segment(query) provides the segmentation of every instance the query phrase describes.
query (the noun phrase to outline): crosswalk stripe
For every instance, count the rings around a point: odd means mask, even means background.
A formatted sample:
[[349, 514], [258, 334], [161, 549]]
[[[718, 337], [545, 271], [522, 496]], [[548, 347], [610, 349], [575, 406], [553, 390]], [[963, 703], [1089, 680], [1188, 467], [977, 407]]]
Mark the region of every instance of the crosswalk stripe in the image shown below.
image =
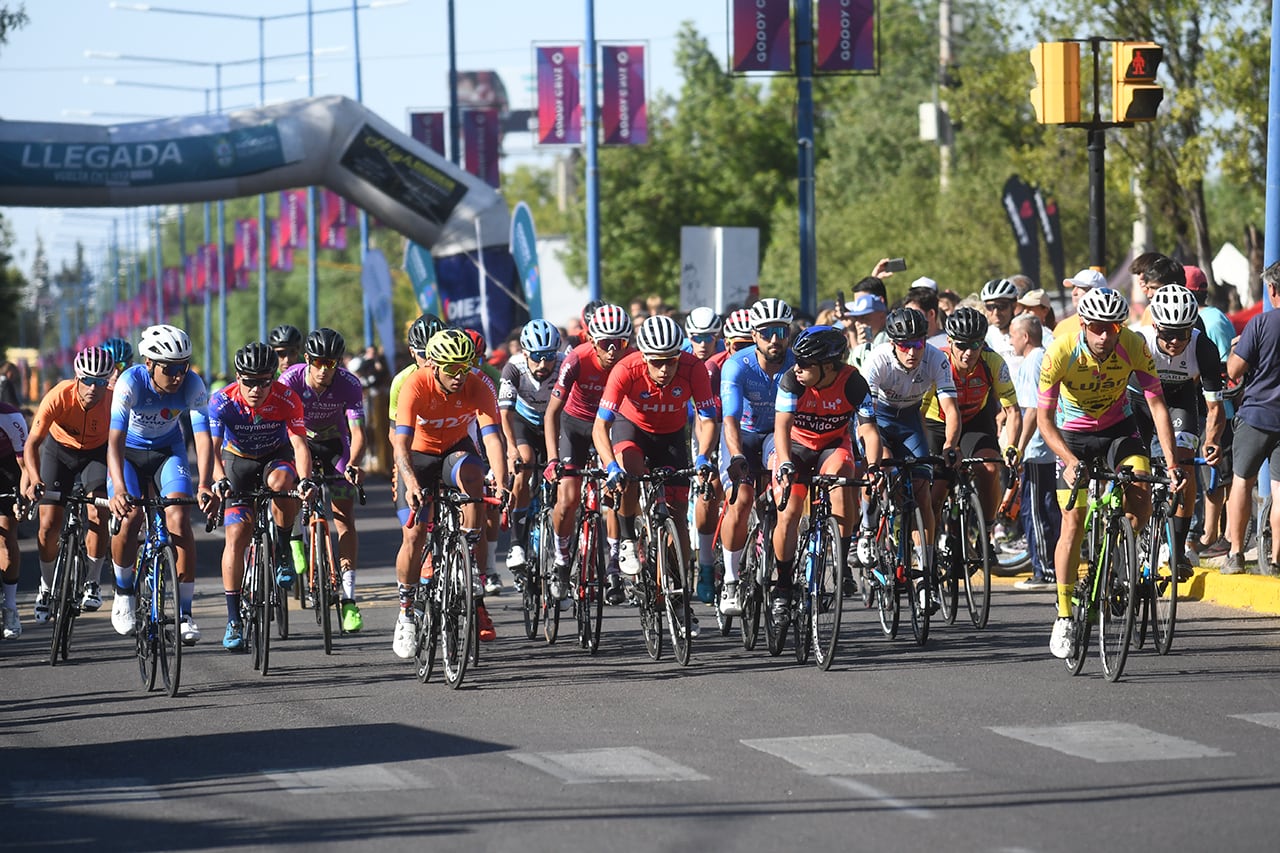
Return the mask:
[[404, 770], [373, 764], [353, 766], [264, 771], [262, 775], [289, 794], [306, 795], [320, 793], [345, 793], [361, 791], [381, 791], [423, 789], [432, 787], [428, 781]]
[[870, 733], [845, 734], [742, 740], [745, 746], [781, 758], [811, 775], [828, 776], [853, 776], [898, 773], [954, 772], [963, 768]]
[[123, 778], [34, 780], [13, 780], [8, 783], [9, 795], [6, 805], [16, 808], [47, 808], [72, 807], [155, 801], [162, 799], [160, 792], [142, 778], [132, 777]]
[[1268, 727], [1280, 729], [1280, 712], [1260, 712], [1262, 713], [1230, 715], [1232, 718], [1239, 719], [1249, 722]]
[[567, 784], [582, 784], [616, 782], [663, 781], [692, 781], [707, 780], [707, 776], [663, 756], [638, 747], [614, 747], [567, 752], [510, 753], [510, 758], [554, 776]]
[[990, 727], [990, 731], [1003, 736], [1099, 763], [1110, 763], [1216, 757], [1227, 757], [1234, 754], [1186, 739], [1153, 731], [1131, 723], [1115, 721], [1086, 721], [1052, 726], [1016, 727]]

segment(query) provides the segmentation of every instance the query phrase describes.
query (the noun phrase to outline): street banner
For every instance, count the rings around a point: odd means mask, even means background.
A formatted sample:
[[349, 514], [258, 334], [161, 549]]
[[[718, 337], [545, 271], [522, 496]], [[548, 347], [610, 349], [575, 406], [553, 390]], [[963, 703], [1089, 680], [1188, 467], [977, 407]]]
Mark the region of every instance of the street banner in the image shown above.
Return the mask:
[[395, 372], [394, 355], [399, 342], [396, 335], [392, 307], [392, 281], [389, 267], [381, 250], [372, 247], [364, 255], [361, 277], [365, 310], [372, 319], [391, 373]]
[[1055, 196], [1037, 187], [1034, 194], [1036, 208], [1049, 260], [1061, 295], [1065, 300], [1066, 296], [1064, 281], [1066, 277], [1065, 259], [1059, 210]]
[[645, 82], [644, 45], [604, 45], [603, 49], [602, 70], [603, 79], [602, 120], [604, 134], [602, 142], [607, 145], [647, 144], [647, 116]]
[[293, 270], [293, 247], [289, 245], [285, 232], [288, 223], [282, 218], [270, 219], [270, 242], [269, 265], [271, 269], [288, 272]]
[[234, 232], [234, 247], [232, 268], [238, 271], [243, 270], [256, 270], [258, 265], [258, 248], [257, 244], [258, 226], [256, 218], [242, 218], [236, 220]]
[[792, 68], [790, 0], [731, 0], [733, 52], [731, 66], [733, 72], [790, 72]]
[[817, 15], [817, 71], [823, 72], [875, 71], [877, 67], [875, 44], [876, 22], [876, 0], [818, 0]]
[[582, 112], [580, 94], [580, 48], [576, 45], [535, 47], [538, 102], [538, 120], [537, 143], [547, 145], [576, 145], [582, 143]]
[[1039, 227], [1036, 221], [1037, 217], [1032, 189], [1018, 175], [1012, 175], [1007, 181], [1002, 192], [1002, 204], [1009, 219], [1018, 250], [1021, 273], [1029, 277], [1039, 286], [1040, 282], [1040, 250], [1038, 236]]
[[465, 169], [495, 188], [500, 186], [499, 156], [500, 152], [500, 124], [498, 110], [490, 108], [470, 109], [463, 113], [462, 128]]
[[347, 248], [346, 228], [348, 219], [348, 202], [332, 190], [326, 188], [319, 191], [319, 207], [317, 224], [319, 241], [317, 246], [322, 249], [333, 249], [342, 250]]
[[430, 148], [442, 157], [446, 155], [445, 126], [445, 113], [440, 111], [430, 111], [426, 112], [413, 112], [409, 113], [410, 127], [410, 135], [417, 141]]
[[290, 249], [305, 248], [308, 240], [307, 221], [307, 189], [293, 189], [280, 192], [281, 238]]
[[419, 309], [421, 313], [431, 313], [441, 317], [442, 312], [434, 259], [429, 250], [412, 241], [407, 241], [404, 262], [404, 269], [412, 284]]
[[530, 319], [539, 319], [543, 318], [540, 273], [537, 254], [535, 226], [530, 208], [524, 201], [519, 201], [513, 211], [509, 247], [519, 281], [521, 282], [525, 301], [528, 307]]

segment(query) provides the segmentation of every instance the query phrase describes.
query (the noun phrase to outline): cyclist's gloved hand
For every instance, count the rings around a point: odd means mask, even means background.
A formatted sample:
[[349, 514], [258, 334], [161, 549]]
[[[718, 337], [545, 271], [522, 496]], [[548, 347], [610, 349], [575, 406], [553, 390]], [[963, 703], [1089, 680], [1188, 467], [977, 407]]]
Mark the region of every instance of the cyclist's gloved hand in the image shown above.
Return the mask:
[[348, 464], [344, 472], [344, 475], [348, 481], [354, 485], [359, 485], [363, 479], [362, 470], [358, 465]]
[[212, 487], [212, 493], [221, 500], [225, 500], [232, 490], [232, 485], [227, 477], [223, 477], [214, 483]]
[[620, 488], [623, 482], [625, 472], [616, 460], [608, 464], [606, 471], [606, 488], [612, 490], [616, 490]]
[[543, 475], [544, 479], [550, 482], [558, 482], [560, 475], [560, 461], [557, 457], [549, 460], [544, 470]]
[[710, 477], [714, 472], [714, 468], [705, 454], [699, 454], [695, 459], [694, 466], [699, 477], [704, 478]]
[[1170, 480], [1171, 486], [1174, 490], [1181, 488], [1185, 480], [1185, 475], [1181, 466], [1176, 464], [1171, 464], [1167, 466], [1167, 473]]
[[780, 464], [775, 472], [775, 480], [780, 483], [791, 481], [795, 477], [796, 469], [792, 462], [788, 461]]
[[1016, 446], [1010, 445], [1005, 449], [1004, 456], [1006, 463], [1010, 469], [1017, 467], [1021, 459], [1021, 454]]
[[728, 471], [731, 481], [736, 482], [742, 482], [748, 479], [749, 475], [749, 467], [747, 459], [744, 455], [739, 454], [731, 457], [728, 466]]
[[317, 482], [310, 477], [304, 477], [299, 480], [297, 488], [299, 493], [304, 497], [308, 497], [315, 494], [318, 488]]
[[956, 449], [954, 448], [948, 448], [943, 451], [943, 457], [947, 466], [952, 467], [956, 466], [960, 457]]

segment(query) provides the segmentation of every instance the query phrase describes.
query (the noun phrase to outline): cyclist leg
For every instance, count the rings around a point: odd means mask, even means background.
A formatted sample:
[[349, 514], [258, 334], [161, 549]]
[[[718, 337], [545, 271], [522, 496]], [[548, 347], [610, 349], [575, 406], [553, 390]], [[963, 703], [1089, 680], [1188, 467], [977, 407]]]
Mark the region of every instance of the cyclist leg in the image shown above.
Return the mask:
[[[555, 541], [555, 565], [566, 567], [566, 577], [574, 531], [574, 511], [580, 502], [582, 486], [581, 478], [572, 472], [586, 467], [592, 443], [590, 423], [565, 413], [561, 418], [558, 446], [559, 459], [567, 474], [558, 481], [557, 496], [552, 515]], [[610, 554], [617, 553], [613, 546], [617, 539], [617, 530], [614, 526], [609, 533], [613, 537]]]
[[794, 562], [798, 541], [798, 526], [807, 508], [808, 481], [814, 473], [818, 463], [819, 452], [793, 441], [791, 447], [791, 458], [795, 472], [786, 506], [779, 509], [776, 526], [773, 533], [772, 545], [777, 571], [777, 585], [772, 596], [775, 618], [788, 618], [790, 593], [794, 578]]
[[[6, 640], [15, 639], [21, 635], [22, 631], [17, 605], [16, 592], [20, 574], [21, 558], [17, 536], [17, 521], [15, 515], [15, 499], [7, 499], [0, 504], [0, 582], [3, 586], [2, 625], [3, 636]], [[15, 490], [18, 483], [18, 477], [16, 473], [12, 480]]]
[[[406, 507], [401, 520], [402, 541], [396, 557], [396, 568], [399, 609], [393, 633], [393, 654], [402, 659], [412, 659], [418, 651], [417, 623], [415, 617], [415, 597], [419, 584], [426, 582], [428, 578], [418, 576], [423, 558], [423, 550], [428, 542], [427, 522], [430, 512], [430, 497], [442, 475], [443, 457], [411, 451], [409, 455], [411, 471], [416, 482], [399, 484], [405, 498]], [[424, 495], [411, 525], [408, 518], [411, 514], [409, 495], [419, 491]], [[405, 480], [402, 472], [400, 480]]]
[[[527, 540], [530, 519], [527, 512], [531, 501], [533, 483], [537, 474], [534, 470], [514, 470], [514, 475], [510, 516], [510, 543], [508, 547], [507, 562], [508, 569], [519, 569], [525, 565], [527, 557], [524, 551], [524, 544]], [[519, 425], [526, 422], [518, 418], [515, 430], [515, 453], [518, 464], [532, 466], [536, 465], [537, 458], [536, 447], [545, 446], [545, 439], [538, 445], [533, 444], [529, 432], [523, 429]]]
[[74, 486], [75, 475], [71, 451], [50, 438], [41, 445], [40, 476], [46, 491], [56, 491], [62, 496], [57, 502], [41, 503], [38, 509], [39, 526], [37, 537], [37, 552], [40, 571], [40, 582], [35, 605], [34, 618], [37, 623], [48, 620], [52, 584], [59, 543], [60, 533], [65, 514], [65, 497]]
[[[300, 499], [275, 497], [272, 501], [272, 515], [276, 530], [277, 541], [282, 546], [276, 556], [276, 582], [283, 588], [291, 587], [298, 568], [293, 565], [293, 557], [288, 544], [291, 538], [293, 525], [301, 506]], [[290, 451], [283, 451], [264, 466], [263, 475], [266, 487], [274, 491], [292, 491], [298, 483], [297, 472]]]
[[[88, 563], [84, 596], [82, 600], [82, 608], [93, 612], [101, 607], [100, 587], [102, 580], [102, 571], [106, 564], [109, 550], [109, 543], [107, 522], [109, 514], [106, 509], [88, 504], [85, 508], [86, 527], [86, 551]], [[86, 494], [105, 499], [107, 492], [106, 486], [107, 474], [105, 445], [97, 451], [89, 451], [89, 458], [79, 473]]]
[[[467, 439], [464, 446], [456, 446], [445, 454], [444, 467], [448, 479], [471, 498], [484, 498], [486, 468], [471, 441]], [[472, 549], [477, 573], [483, 570], [484, 525], [490, 512], [490, 505], [486, 503], [469, 503], [462, 507], [462, 529]], [[496, 633], [484, 602], [483, 583], [475, 598], [476, 615], [480, 641], [489, 642], [496, 638]], [[473, 583], [478, 579], [473, 577]]]
[[[181, 616], [185, 621], [190, 621], [196, 575], [195, 544], [189, 506], [172, 506], [165, 509], [166, 523], [177, 554], [177, 568]], [[168, 458], [163, 461], [154, 478], [159, 494], [174, 498], [193, 498], [195, 493], [187, 460], [186, 444], [180, 439], [169, 450]]]
[[[147, 513], [134, 507], [125, 518], [118, 533], [112, 538], [111, 549], [115, 587], [112, 615], [113, 626], [119, 635], [129, 635], [133, 631], [135, 620], [135, 589], [136, 573], [135, 566], [139, 545], [139, 535]], [[122, 462], [125, 482], [124, 489], [127, 495], [141, 496], [145, 494], [141, 484], [150, 479], [150, 473], [157, 461], [155, 452], [126, 448]], [[108, 495], [114, 495], [118, 490], [118, 484], [108, 482]]]

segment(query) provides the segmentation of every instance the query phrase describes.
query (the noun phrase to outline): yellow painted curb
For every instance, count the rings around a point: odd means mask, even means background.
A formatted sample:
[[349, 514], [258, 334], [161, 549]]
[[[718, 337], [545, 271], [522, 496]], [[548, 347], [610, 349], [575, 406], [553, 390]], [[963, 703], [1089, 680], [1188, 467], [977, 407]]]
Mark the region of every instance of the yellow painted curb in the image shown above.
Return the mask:
[[[1179, 585], [1178, 599], [1203, 601], [1230, 608], [1245, 609], [1264, 614], [1280, 615], [1280, 578], [1250, 574], [1222, 575], [1216, 567], [1196, 569], [1193, 578]], [[1012, 586], [1016, 581], [1030, 576], [1029, 572], [1014, 577], [992, 575], [993, 585]]]

